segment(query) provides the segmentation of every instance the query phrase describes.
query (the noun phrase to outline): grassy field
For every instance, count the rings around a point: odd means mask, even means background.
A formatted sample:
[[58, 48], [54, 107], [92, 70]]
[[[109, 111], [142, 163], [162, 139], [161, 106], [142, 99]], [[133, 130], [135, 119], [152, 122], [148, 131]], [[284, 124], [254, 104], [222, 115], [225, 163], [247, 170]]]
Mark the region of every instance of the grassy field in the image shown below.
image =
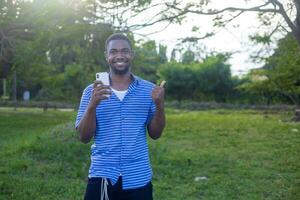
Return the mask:
[[[245, 199], [249, 200], [262, 199], [287, 200], [300, 199], [300, 123], [290, 122], [291, 115], [287, 113], [268, 113], [248, 110], [240, 111], [215, 110], [211, 111], [193, 112], [178, 110], [167, 110], [167, 125], [163, 137], [156, 141], [149, 140], [151, 157], [154, 175], [153, 183], [155, 200], [196, 200]], [[20, 110], [16, 112], [0, 108], [0, 199], [8, 200], [13, 199], [20, 200], [35, 199], [72, 200], [81, 199], [85, 190], [89, 161], [89, 145], [80, 144], [73, 129], [73, 124], [76, 112], [49, 111], [45, 113], [39, 110]]]

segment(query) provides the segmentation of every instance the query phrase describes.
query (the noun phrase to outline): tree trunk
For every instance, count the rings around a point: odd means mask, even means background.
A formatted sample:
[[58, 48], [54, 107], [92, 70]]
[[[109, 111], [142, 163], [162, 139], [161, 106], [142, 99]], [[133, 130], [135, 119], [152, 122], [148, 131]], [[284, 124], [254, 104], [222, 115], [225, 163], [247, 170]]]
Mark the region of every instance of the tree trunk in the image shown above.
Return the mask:
[[14, 107], [14, 111], [18, 110], [17, 109], [17, 79], [16, 70], [14, 71], [13, 80], [13, 95]]
[[300, 52], [300, 26], [299, 29], [297, 26], [297, 31], [292, 31], [292, 33], [296, 40], [298, 44], [298, 46], [299, 48], [298, 48]]
[[296, 32], [293, 33], [293, 34], [295, 37], [299, 45], [299, 52], [300, 50], [300, 0], [294, 0], [295, 5], [296, 9], [296, 17], [295, 22]]

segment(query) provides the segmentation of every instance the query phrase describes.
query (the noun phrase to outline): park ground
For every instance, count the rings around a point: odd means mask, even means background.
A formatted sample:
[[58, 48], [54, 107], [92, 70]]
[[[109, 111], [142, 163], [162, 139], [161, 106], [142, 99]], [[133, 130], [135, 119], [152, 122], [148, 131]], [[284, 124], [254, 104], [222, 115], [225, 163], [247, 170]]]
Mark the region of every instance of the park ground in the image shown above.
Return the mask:
[[[167, 125], [163, 135], [159, 140], [154, 141], [149, 139], [149, 149], [153, 170], [154, 200], [216, 200], [229, 199], [254, 200], [258, 199], [281, 200], [300, 200], [300, 124], [292, 121], [292, 113], [284, 112], [244, 110], [224, 110], [192, 111], [167, 109]], [[82, 199], [86, 185], [86, 179], [89, 165], [90, 145], [79, 142], [77, 134], [74, 130], [74, 123], [77, 112], [71, 111], [49, 110], [45, 113], [40, 109], [25, 109], [19, 108], [15, 111], [9, 108], [0, 108], [0, 199], [7, 200], [13, 199], [18, 200], [36, 199], [45, 200], [76, 200]]]

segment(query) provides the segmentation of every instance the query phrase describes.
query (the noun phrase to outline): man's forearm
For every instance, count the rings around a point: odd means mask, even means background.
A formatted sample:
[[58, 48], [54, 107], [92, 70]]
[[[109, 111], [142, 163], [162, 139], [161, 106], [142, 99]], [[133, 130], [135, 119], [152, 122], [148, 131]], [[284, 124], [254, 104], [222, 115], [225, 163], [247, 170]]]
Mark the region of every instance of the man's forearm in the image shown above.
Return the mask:
[[162, 106], [157, 106], [156, 112], [148, 128], [149, 134], [152, 139], [158, 139], [161, 135], [165, 126], [165, 116], [164, 107]]
[[94, 135], [96, 127], [96, 110], [94, 107], [90, 106], [89, 105], [81, 120], [79, 124], [78, 128], [80, 139], [83, 143], [88, 143]]

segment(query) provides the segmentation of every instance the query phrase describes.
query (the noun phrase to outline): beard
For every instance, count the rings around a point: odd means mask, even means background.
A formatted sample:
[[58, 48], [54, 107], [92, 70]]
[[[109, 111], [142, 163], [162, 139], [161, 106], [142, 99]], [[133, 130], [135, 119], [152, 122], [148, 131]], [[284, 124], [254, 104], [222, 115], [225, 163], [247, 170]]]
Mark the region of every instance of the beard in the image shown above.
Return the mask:
[[124, 67], [123, 69], [119, 69], [114, 66], [111, 66], [111, 71], [112, 69], [113, 73], [118, 75], [122, 75], [126, 74], [129, 70], [129, 66]]
[[121, 75], [123, 75], [129, 72], [130, 67], [130, 63], [126, 63], [122, 68], [120, 68], [117, 66], [115, 65], [117, 64], [112, 63], [110, 66], [110, 67], [114, 74]]

